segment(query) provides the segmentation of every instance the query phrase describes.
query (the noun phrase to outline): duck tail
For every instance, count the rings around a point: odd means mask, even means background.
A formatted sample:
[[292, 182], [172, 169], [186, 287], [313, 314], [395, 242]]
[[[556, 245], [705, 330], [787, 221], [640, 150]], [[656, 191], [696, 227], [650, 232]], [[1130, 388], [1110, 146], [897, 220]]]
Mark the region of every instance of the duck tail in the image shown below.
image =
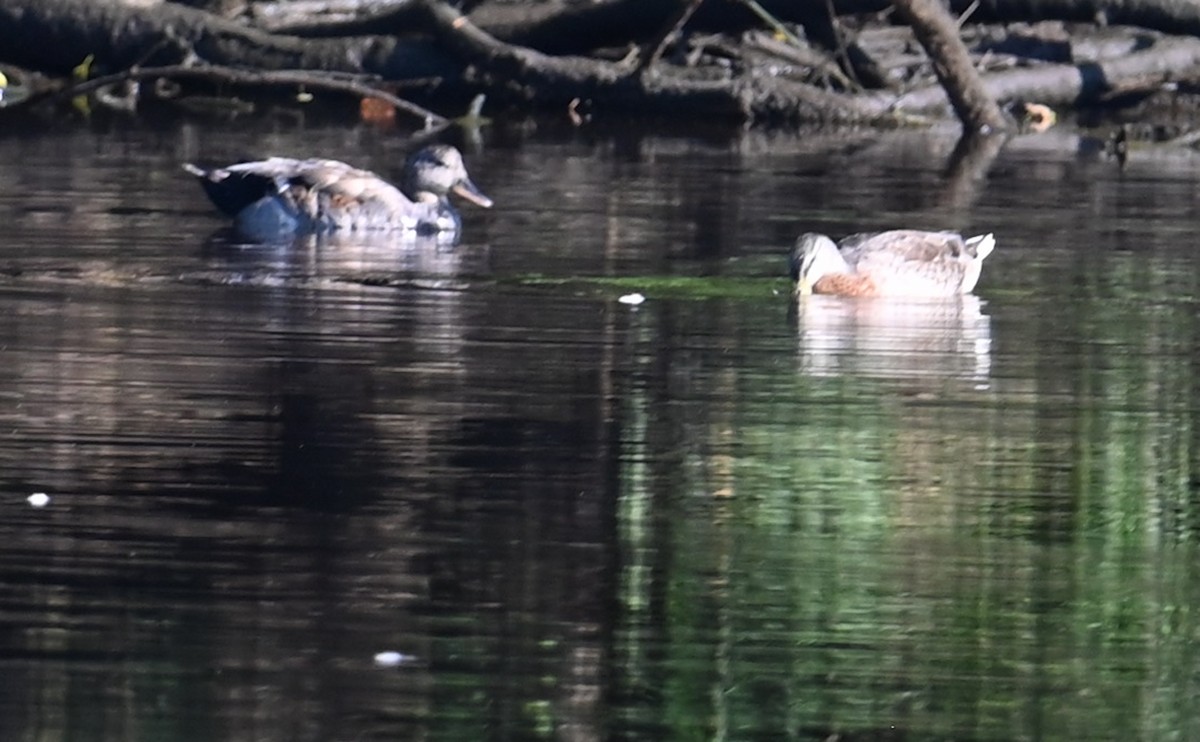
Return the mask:
[[976, 258], [981, 261], [989, 255], [994, 249], [996, 245], [996, 240], [993, 232], [969, 238], [966, 242], [967, 248], [973, 250]]
[[221, 212], [234, 218], [244, 209], [261, 199], [278, 191], [275, 179], [250, 173], [234, 172], [224, 168], [205, 169], [190, 163], [183, 163], [182, 168], [188, 173], [196, 177], [208, 197]]

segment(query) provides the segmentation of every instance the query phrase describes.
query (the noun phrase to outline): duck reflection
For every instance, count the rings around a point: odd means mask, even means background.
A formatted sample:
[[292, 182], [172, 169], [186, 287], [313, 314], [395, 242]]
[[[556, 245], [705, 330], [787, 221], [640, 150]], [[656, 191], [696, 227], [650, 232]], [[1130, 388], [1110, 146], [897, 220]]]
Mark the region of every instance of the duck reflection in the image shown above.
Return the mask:
[[369, 284], [392, 283], [405, 277], [434, 277], [449, 278], [487, 268], [480, 264], [480, 250], [437, 235], [417, 236], [407, 233], [341, 233], [290, 235], [268, 243], [248, 241], [232, 228], [224, 228], [213, 233], [204, 244], [205, 255], [218, 261], [219, 268], [232, 270], [231, 278], [237, 282], [272, 284], [292, 280], [331, 279]]
[[990, 376], [991, 354], [991, 326], [980, 299], [972, 294], [942, 299], [914, 299], [880, 298], [853, 300], [827, 296], [807, 296], [797, 302], [795, 314], [799, 341], [798, 350], [801, 370], [817, 376], [853, 375], [901, 379], [957, 379], [971, 382], [977, 387], [986, 387]]

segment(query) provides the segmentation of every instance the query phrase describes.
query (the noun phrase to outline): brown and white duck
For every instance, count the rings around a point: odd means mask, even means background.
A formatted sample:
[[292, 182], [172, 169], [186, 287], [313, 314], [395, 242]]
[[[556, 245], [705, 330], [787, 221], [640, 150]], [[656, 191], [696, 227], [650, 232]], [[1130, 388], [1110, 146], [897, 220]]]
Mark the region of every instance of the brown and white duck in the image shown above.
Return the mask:
[[814, 233], [801, 235], [790, 255], [790, 269], [798, 295], [824, 294], [871, 297], [875, 296], [946, 297], [971, 293], [979, 279], [983, 260], [993, 251], [996, 241], [992, 233], [966, 238], [955, 232], [933, 232], [913, 230], [893, 230], [884, 232], [850, 235], [837, 244], [826, 235]]

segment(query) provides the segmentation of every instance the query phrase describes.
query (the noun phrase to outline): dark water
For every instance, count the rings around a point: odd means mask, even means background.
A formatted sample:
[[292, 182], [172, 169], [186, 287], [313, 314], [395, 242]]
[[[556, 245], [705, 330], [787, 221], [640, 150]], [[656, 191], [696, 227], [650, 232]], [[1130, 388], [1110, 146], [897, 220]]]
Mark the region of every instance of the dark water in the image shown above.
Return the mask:
[[[0, 601], [0, 740], [1186, 739], [1200, 737], [1200, 615], [1198, 457], [1196, 196], [1200, 157], [1186, 150], [1137, 150], [1123, 172], [1074, 131], [1018, 138], [981, 175], [950, 164], [953, 136], [927, 132], [846, 135], [716, 134], [682, 137], [589, 129], [487, 130], [467, 162], [498, 208], [467, 211], [462, 245], [369, 243], [237, 246], [177, 163], [275, 153], [337, 156], [395, 176], [403, 145], [396, 135], [351, 125], [171, 123], [8, 128], [0, 138]], [[995, 231], [999, 240], [976, 294], [960, 303], [791, 302], [782, 255], [799, 230], [845, 232], [899, 226]], [[636, 308], [616, 300], [636, 290], [649, 298]]]

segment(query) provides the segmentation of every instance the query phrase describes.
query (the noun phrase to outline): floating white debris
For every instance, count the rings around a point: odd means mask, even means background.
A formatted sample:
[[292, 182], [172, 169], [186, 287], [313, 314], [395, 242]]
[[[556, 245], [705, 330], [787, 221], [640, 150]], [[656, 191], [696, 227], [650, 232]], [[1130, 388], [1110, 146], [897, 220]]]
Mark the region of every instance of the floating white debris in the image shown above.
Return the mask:
[[399, 665], [412, 659], [411, 657], [402, 653], [394, 651], [384, 651], [377, 653], [374, 657], [374, 661], [376, 665], [383, 667], [394, 667]]
[[634, 306], [640, 305], [646, 300], [645, 296], [639, 293], [631, 293], [619, 297], [618, 301], [623, 304]]
[[50, 498], [45, 492], [36, 492], [27, 497], [27, 501], [32, 507], [39, 508], [46, 506], [50, 502]]

